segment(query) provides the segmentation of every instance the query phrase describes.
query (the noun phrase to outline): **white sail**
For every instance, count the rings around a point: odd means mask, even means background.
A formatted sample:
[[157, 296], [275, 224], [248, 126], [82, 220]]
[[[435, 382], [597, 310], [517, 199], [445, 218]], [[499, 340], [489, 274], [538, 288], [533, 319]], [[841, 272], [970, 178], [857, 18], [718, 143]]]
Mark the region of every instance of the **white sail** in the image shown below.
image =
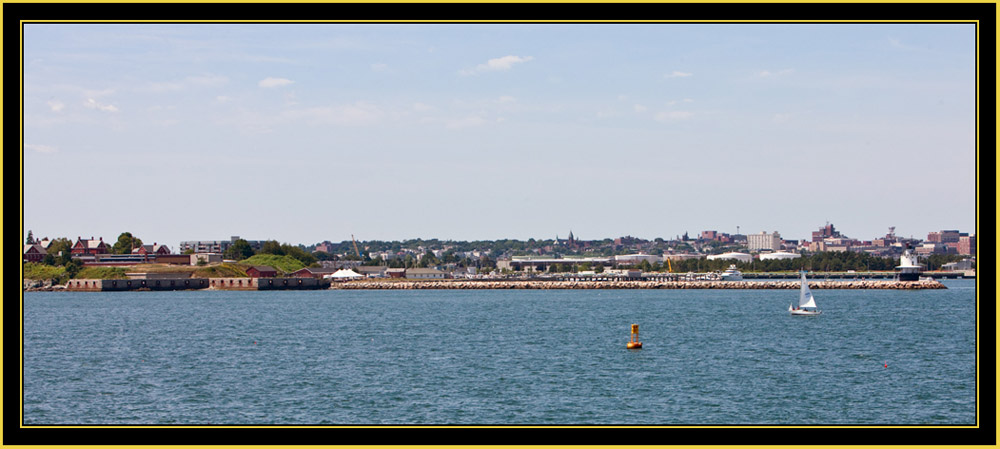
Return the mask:
[[815, 308], [817, 307], [812, 294], [809, 288], [806, 280], [805, 273], [802, 273], [800, 295], [799, 304], [799, 308]]

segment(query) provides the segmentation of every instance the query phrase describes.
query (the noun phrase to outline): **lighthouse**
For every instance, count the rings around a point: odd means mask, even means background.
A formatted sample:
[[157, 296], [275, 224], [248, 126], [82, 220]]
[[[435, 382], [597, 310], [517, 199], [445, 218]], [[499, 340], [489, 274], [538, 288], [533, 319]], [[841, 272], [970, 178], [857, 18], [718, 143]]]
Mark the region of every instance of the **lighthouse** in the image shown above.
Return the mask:
[[914, 254], [908, 245], [900, 259], [900, 265], [895, 268], [899, 270], [899, 281], [918, 281], [920, 276], [921, 268], [916, 254]]

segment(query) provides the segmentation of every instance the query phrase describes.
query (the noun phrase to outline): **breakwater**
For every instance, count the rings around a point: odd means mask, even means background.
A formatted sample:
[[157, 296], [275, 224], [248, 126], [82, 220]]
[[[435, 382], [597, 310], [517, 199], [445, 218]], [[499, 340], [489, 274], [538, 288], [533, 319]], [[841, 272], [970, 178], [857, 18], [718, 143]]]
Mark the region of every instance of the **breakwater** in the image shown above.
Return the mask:
[[[800, 288], [800, 281], [777, 281], [755, 282], [727, 281], [629, 281], [625, 280], [603, 281], [552, 281], [506, 280], [499, 281], [485, 280], [466, 281], [462, 280], [420, 281], [358, 281], [336, 282], [331, 285], [330, 289], [371, 289], [375, 290], [414, 289], [796, 289]], [[933, 280], [914, 281], [910, 282], [886, 280], [866, 280], [862, 281], [814, 281], [808, 283], [811, 289], [899, 289], [903, 290], [946, 289], [940, 282]]]

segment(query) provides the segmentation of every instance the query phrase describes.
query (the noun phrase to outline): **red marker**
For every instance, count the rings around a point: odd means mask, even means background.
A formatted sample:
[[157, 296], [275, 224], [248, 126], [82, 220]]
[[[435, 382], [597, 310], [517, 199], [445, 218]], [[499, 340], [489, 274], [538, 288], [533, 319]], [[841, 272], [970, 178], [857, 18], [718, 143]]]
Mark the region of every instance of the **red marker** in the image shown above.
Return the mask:
[[884, 365], [884, 369], [885, 368], [889, 367], [887, 365], [887, 360]]

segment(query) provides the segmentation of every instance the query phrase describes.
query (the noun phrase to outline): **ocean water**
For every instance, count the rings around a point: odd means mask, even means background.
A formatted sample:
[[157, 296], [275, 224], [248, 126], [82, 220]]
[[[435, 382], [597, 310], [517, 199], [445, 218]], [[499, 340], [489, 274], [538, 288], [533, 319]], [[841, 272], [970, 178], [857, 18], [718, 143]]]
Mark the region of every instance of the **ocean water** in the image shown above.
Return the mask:
[[[24, 293], [23, 420], [24, 425], [104, 424], [194, 425], [213, 424], [452, 424], [824, 425], [974, 425], [976, 421], [976, 310], [974, 281], [953, 280], [945, 291], [814, 290], [821, 317], [790, 317], [787, 310], [798, 290], [508, 290], [236, 292]], [[625, 350], [632, 324], [638, 324], [643, 350]]]

